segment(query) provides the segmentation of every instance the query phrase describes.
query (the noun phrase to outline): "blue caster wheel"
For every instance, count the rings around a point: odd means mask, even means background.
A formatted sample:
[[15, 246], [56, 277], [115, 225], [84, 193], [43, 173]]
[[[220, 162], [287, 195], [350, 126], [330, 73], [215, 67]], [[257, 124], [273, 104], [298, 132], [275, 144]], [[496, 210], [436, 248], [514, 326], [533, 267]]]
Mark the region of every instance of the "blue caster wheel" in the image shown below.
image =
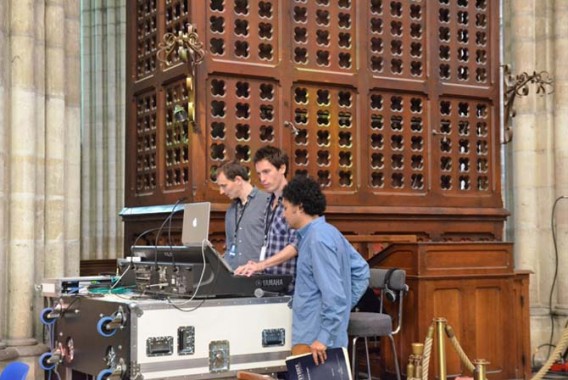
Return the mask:
[[39, 364], [42, 369], [48, 371], [52, 370], [56, 367], [56, 363], [49, 363], [48, 360], [52, 357], [52, 353], [51, 352], [47, 352], [43, 354], [42, 354], [39, 359]]
[[109, 316], [106, 316], [101, 318], [97, 324], [97, 332], [101, 335], [105, 337], [110, 337], [117, 333], [117, 329], [113, 329], [111, 330], [107, 329], [107, 327], [108, 323], [112, 322], [113, 318]]

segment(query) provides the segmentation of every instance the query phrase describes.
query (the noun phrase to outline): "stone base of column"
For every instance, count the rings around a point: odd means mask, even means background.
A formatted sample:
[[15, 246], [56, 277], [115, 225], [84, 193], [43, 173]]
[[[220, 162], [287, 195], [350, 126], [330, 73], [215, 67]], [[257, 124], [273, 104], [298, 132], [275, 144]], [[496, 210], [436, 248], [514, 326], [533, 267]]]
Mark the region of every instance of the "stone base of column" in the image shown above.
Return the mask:
[[37, 345], [38, 343], [37, 339], [31, 338], [13, 338], [11, 339], [7, 339], [6, 342], [7, 346], [17, 348], [23, 346], [28, 346]]
[[0, 349], [0, 362], [3, 361], [10, 361], [16, 359], [19, 355], [16, 349], [12, 348], [3, 348], [5, 349]]
[[4, 349], [5, 347], [6, 349], [6, 343], [2, 340], [0, 340], [0, 350]]
[[554, 311], [556, 315], [563, 317], [567, 317], [568, 315], [568, 305], [564, 304], [559, 304], [554, 307]]
[[28, 346], [11, 347], [16, 350], [20, 358], [21, 357], [33, 357], [37, 356], [38, 357], [42, 354], [48, 351], [49, 351], [49, 347], [42, 343]]

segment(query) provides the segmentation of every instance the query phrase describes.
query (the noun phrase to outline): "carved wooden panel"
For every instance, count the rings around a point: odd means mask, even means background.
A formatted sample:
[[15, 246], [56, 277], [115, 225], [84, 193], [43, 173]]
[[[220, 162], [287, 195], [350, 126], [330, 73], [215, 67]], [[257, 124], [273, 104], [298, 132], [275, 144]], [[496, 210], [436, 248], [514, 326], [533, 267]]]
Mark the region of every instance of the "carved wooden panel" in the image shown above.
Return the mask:
[[427, 51], [426, 38], [426, 15], [424, 2], [418, 1], [411, 2], [405, 1], [382, 1], [369, 1], [368, 24], [367, 35], [369, 36], [367, 45], [370, 52], [368, 67], [374, 75], [395, 78], [400, 76], [424, 79], [426, 74], [426, 55]]
[[442, 192], [456, 191], [463, 194], [489, 194], [494, 186], [492, 175], [494, 171], [492, 166], [494, 162], [492, 148], [493, 140], [489, 130], [491, 124], [491, 105], [487, 102], [462, 98], [441, 98], [439, 102], [440, 129], [436, 132], [438, 136], [439, 170], [440, 175], [437, 179], [436, 187]]
[[190, 73], [175, 51], [171, 58], [172, 66], [167, 67], [157, 59], [159, 44], [166, 32], [177, 33], [184, 30], [190, 19], [189, 0], [170, 0], [166, 1], [148, 0], [141, 1], [127, 1], [127, 44], [129, 51], [127, 62], [127, 128], [126, 167], [127, 179], [126, 204], [143, 204], [147, 205], [174, 202], [186, 193], [191, 191], [191, 170], [192, 164], [190, 158], [191, 143], [187, 122], [179, 122], [173, 117], [176, 105], [187, 107], [191, 85], [187, 78]]
[[157, 136], [158, 132], [157, 125], [157, 101], [155, 92], [147, 92], [139, 95], [136, 100], [136, 161], [136, 192], [140, 194], [151, 193], [155, 190], [157, 183], [158, 168], [157, 167]]
[[165, 97], [165, 114], [166, 118], [165, 125], [165, 144], [164, 148], [165, 158], [161, 171], [165, 174], [164, 186], [166, 190], [181, 189], [183, 190], [186, 184], [190, 182], [189, 175], [190, 164], [189, 159], [189, 138], [188, 123], [184, 122], [180, 123], [175, 120], [174, 111], [176, 104], [187, 104], [188, 100], [188, 82], [182, 78], [182, 79], [164, 86], [162, 93]]
[[427, 171], [430, 161], [430, 154], [427, 142], [428, 138], [425, 125], [428, 120], [427, 99], [423, 96], [411, 95], [382, 91], [372, 91], [369, 100], [369, 106], [371, 110], [369, 121], [369, 138], [370, 154], [368, 158], [371, 168], [369, 180], [369, 185], [375, 193], [410, 192], [424, 194], [429, 187]]
[[293, 29], [292, 47], [293, 62], [300, 67], [307, 69], [326, 69], [339, 72], [355, 72], [356, 67], [355, 62], [355, 39], [357, 7], [359, 3], [349, 0], [319, 0], [313, 1], [302, 0], [293, 2], [291, 22]]
[[296, 85], [293, 89], [292, 100], [294, 116], [293, 120], [299, 131], [295, 136], [291, 154], [292, 160], [290, 164], [292, 171], [298, 174], [308, 174], [314, 176], [326, 190], [355, 192], [356, 176], [356, 142], [358, 138], [357, 130], [356, 95], [355, 91], [319, 85]]
[[437, 11], [438, 28], [437, 32], [439, 44], [438, 56], [439, 60], [438, 68], [440, 78], [444, 81], [458, 84], [475, 85], [487, 85], [489, 80], [490, 62], [488, 57], [491, 53], [489, 49], [491, 44], [498, 43], [490, 37], [491, 28], [498, 29], [498, 24], [490, 24], [490, 15], [498, 11], [498, 2], [487, 0], [459, 0], [455, 1], [445, 0], [439, 0], [439, 7]]
[[208, 179], [213, 183], [216, 179], [216, 169], [225, 162], [235, 158], [241, 160], [253, 173], [252, 158], [255, 150], [262, 145], [275, 143], [278, 128], [276, 124], [279, 119], [279, 108], [275, 100], [279, 98], [279, 89], [277, 83], [273, 80], [247, 79], [214, 75], [207, 79], [207, 143], [206, 148], [207, 154], [206, 161], [208, 168]]
[[136, 51], [136, 74], [135, 79], [141, 79], [153, 75], [157, 68], [157, 61], [156, 56], [158, 41], [160, 37], [158, 34], [158, 17], [157, 0], [143, 1], [137, 3], [136, 12], [136, 33], [135, 37], [137, 50]]
[[[330, 206], [340, 215], [384, 214], [434, 215], [436, 228], [426, 231], [416, 224], [405, 232], [455, 239], [469, 239], [480, 231], [497, 231], [505, 216], [500, 193], [499, 68], [498, 0], [231, 0], [175, 1], [129, 0], [129, 79], [127, 95], [132, 106], [127, 112], [127, 206], [173, 203], [184, 195], [189, 200], [209, 200], [221, 206], [229, 201], [219, 194], [215, 181], [217, 168], [228, 159], [240, 158], [256, 182], [252, 158], [256, 149], [267, 144], [277, 145], [289, 153], [291, 174], [305, 173], [317, 179], [324, 189]], [[191, 69], [175, 57], [171, 68], [154, 59], [158, 43], [166, 31], [183, 31], [187, 22], [193, 23], [206, 51], [204, 62], [197, 67], [192, 90], [184, 82]], [[188, 91], [196, 91], [196, 129], [176, 122], [173, 109], [187, 102]], [[460, 232], [444, 228], [444, 222], [464, 215], [468, 217]], [[364, 233], [386, 233], [389, 227], [376, 225], [376, 230]], [[487, 223], [487, 228], [480, 228], [479, 223]]]
[[208, 36], [206, 41], [211, 58], [215, 60], [244, 62], [258, 64], [275, 63], [280, 46], [278, 30], [281, 17], [279, 11], [278, 2], [270, 1], [259, 1], [237, 0], [233, 1], [215, 0], [199, 2], [199, 6], [203, 6], [202, 3], [207, 3], [206, 20], [208, 27]]

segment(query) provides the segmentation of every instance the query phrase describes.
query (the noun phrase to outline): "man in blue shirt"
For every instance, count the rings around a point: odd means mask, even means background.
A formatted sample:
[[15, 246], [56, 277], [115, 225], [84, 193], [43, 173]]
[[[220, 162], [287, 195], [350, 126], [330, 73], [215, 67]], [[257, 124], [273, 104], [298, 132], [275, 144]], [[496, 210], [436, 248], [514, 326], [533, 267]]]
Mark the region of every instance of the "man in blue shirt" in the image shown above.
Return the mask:
[[367, 289], [369, 281], [369, 265], [337, 229], [326, 221], [323, 215], [326, 207], [326, 199], [317, 182], [305, 176], [297, 176], [287, 184], [282, 193], [285, 219], [291, 227], [297, 230], [298, 241], [297, 245], [298, 253], [296, 273], [296, 284], [293, 303], [292, 338], [292, 354], [311, 352], [317, 365], [327, 359], [326, 348], [347, 347], [348, 343], [347, 329], [351, 310]]

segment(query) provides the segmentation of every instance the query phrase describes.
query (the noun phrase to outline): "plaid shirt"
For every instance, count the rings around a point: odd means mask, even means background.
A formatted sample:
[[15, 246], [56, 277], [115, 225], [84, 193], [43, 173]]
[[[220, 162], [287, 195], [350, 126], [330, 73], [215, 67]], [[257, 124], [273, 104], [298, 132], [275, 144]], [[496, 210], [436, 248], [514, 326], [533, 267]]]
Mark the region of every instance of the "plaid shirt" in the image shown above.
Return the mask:
[[[271, 212], [266, 214], [266, 222], [270, 224], [265, 238], [267, 243], [266, 258], [272, 257], [288, 245], [292, 244], [295, 248], [297, 244], [296, 230], [289, 227], [283, 215], [283, 206], [281, 200], [279, 200], [276, 208]], [[266, 269], [265, 272], [271, 274], [289, 274], [293, 276], [292, 282], [289, 289], [290, 295], [293, 291], [296, 271], [296, 257], [293, 258], [278, 265]], [[272, 204], [274, 199], [274, 194], [272, 194], [270, 199], [269, 208]]]

